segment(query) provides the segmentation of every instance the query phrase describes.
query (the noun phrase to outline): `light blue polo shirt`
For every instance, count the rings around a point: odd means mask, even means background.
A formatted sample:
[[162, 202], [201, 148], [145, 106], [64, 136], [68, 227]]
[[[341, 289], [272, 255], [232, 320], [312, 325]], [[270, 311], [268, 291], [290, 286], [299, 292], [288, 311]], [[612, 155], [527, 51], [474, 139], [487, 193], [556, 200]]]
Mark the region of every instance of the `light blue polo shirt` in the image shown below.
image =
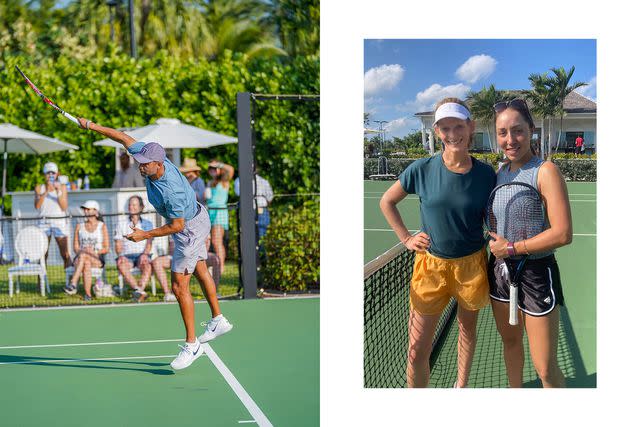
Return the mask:
[[[160, 215], [168, 219], [183, 218], [190, 221], [197, 214], [197, 204], [195, 194], [190, 184], [186, 178], [171, 161], [165, 158], [164, 165], [165, 172], [158, 180], [152, 180], [145, 176], [145, 184], [147, 191], [147, 196], [149, 201]], [[139, 141], [128, 148], [129, 153], [134, 154], [140, 152], [145, 143]]]

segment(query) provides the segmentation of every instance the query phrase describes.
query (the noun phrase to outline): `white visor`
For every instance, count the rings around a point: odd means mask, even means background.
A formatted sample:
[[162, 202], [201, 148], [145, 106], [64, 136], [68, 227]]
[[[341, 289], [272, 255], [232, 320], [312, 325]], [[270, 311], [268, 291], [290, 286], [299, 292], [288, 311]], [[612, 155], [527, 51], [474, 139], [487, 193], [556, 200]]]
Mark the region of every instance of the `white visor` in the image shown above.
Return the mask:
[[463, 120], [467, 120], [471, 118], [469, 110], [462, 105], [455, 103], [445, 103], [440, 106], [436, 111], [435, 116], [435, 120], [434, 125], [438, 123], [438, 121], [444, 118], [455, 118]]

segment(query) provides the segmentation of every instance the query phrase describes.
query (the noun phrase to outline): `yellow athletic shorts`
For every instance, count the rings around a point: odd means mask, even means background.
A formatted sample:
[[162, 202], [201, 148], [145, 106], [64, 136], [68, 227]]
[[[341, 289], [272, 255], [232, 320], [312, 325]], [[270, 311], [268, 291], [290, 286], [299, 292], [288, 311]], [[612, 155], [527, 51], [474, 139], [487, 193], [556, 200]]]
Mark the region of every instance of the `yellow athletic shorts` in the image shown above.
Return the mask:
[[487, 273], [487, 254], [484, 248], [477, 252], [464, 257], [451, 259], [439, 258], [427, 252], [416, 252], [410, 294], [411, 309], [422, 315], [433, 315], [441, 313], [448, 303], [451, 297], [455, 297], [460, 305], [467, 310], [478, 310], [489, 304], [489, 287]]

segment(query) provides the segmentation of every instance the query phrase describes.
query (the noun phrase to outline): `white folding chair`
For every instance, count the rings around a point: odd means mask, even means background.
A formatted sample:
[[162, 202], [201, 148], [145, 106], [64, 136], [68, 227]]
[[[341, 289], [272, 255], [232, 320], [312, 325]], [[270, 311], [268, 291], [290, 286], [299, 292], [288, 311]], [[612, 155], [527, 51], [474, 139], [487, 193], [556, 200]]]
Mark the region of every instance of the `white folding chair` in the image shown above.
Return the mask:
[[45, 290], [50, 293], [46, 267], [45, 255], [47, 251], [49, 242], [45, 233], [37, 227], [33, 226], [23, 228], [17, 235], [15, 243], [15, 250], [18, 257], [18, 265], [8, 269], [9, 293], [11, 298], [13, 295], [13, 278], [17, 275], [16, 288], [16, 293], [20, 293], [20, 276], [39, 276], [40, 280], [41, 295], [45, 297]]

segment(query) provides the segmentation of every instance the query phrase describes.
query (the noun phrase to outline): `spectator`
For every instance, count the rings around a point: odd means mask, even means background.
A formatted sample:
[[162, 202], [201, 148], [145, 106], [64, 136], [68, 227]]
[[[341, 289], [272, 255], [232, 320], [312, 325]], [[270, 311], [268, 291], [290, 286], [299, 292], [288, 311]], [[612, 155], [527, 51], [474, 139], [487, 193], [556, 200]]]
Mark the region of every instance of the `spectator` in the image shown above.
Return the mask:
[[230, 181], [233, 177], [234, 171], [233, 167], [213, 159], [209, 164], [208, 172], [212, 179], [209, 183], [208, 187], [205, 191], [206, 202], [209, 209], [209, 215], [212, 227], [211, 230], [211, 239], [215, 252], [219, 258], [221, 275], [224, 271], [224, 266], [226, 255], [226, 251], [223, 242], [224, 233], [229, 227], [229, 220], [227, 204], [228, 198]]
[[74, 251], [76, 254], [74, 261], [75, 270], [69, 284], [63, 289], [66, 293], [71, 295], [77, 293], [77, 284], [82, 274], [85, 294], [82, 298], [86, 301], [91, 301], [91, 296], [92, 268], [103, 268], [105, 262], [104, 257], [109, 251], [109, 243], [107, 227], [99, 216], [99, 204], [93, 200], [88, 200], [81, 205], [85, 217], [85, 221], [76, 225], [74, 236]]
[[138, 165], [129, 155], [126, 150], [121, 152], [120, 157], [119, 157], [121, 169], [116, 172], [113, 183], [112, 188], [132, 188], [143, 187], [145, 186], [144, 181], [140, 173]]
[[205, 203], [205, 184], [200, 175], [201, 168], [197, 164], [195, 159], [189, 158], [185, 158], [182, 167], [179, 168], [180, 172], [184, 174], [196, 195], [196, 200], [200, 203], [204, 205]]
[[[255, 198], [256, 202], [255, 206], [258, 214], [258, 239], [260, 239], [266, 234], [267, 228], [270, 223], [270, 217], [268, 208], [274, 196], [272, 188], [268, 181], [256, 173], [255, 178], [256, 185], [255, 186], [256, 191]], [[234, 190], [237, 196], [240, 196], [240, 189], [239, 178], [236, 178], [234, 185]]]
[[[45, 233], [50, 240], [52, 234], [55, 239], [64, 262], [64, 267], [66, 268], [72, 265], [68, 247], [68, 239], [70, 232], [67, 216], [68, 201], [67, 196], [67, 188], [58, 181], [58, 167], [54, 162], [49, 162], [44, 165], [43, 172], [45, 176], [45, 184], [40, 184], [35, 187], [35, 198], [34, 205], [41, 219], [38, 225]], [[45, 257], [48, 257], [48, 250]]]
[[216, 254], [208, 249], [211, 247], [210, 243], [211, 241], [209, 237], [206, 242], [206, 246], [208, 250], [208, 257], [206, 263], [211, 273], [213, 279], [219, 290], [219, 286], [221, 275], [221, 266], [220, 259], [217, 254]]
[[[129, 221], [121, 221], [118, 225], [114, 235], [115, 249], [117, 256], [117, 267], [124, 279], [134, 291], [134, 298], [137, 302], [141, 302], [145, 299], [147, 295], [144, 289], [150, 278], [152, 272], [151, 259], [152, 239], [138, 242], [133, 242], [125, 238], [133, 229], [137, 228], [147, 231], [153, 229], [152, 223], [148, 220], [141, 218], [140, 213], [143, 211], [144, 205], [142, 198], [137, 195], [129, 197], [128, 203]], [[141, 274], [139, 283], [130, 271], [135, 266], [140, 270]]]
[[582, 136], [579, 135], [575, 140], [575, 154], [581, 154], [582, 151], [584, 151], [584, 141], [582, 137]]

